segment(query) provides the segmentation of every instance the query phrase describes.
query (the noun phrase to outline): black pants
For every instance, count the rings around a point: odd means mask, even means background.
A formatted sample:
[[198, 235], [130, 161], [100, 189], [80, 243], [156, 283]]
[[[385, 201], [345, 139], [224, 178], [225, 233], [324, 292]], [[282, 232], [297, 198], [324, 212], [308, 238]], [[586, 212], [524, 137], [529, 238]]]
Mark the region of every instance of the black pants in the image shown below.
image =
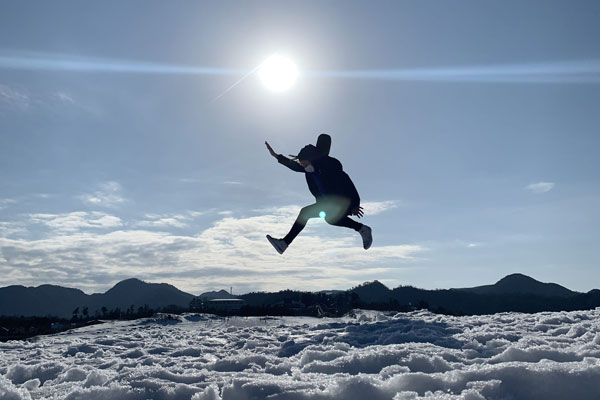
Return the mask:
[[303, 229], [310, 218], [324, 217], [325, 221], [332, 225], [346, 227], [358, 231], [364, 225], [349, 218], [350, 211], [350, 200], [343, 198], [335, 198], [337, 199], [322, 200], [308, 206], [302, 208], [296, 220], [288, 234], [283, 239], [286, 244], [290, 244], [294, 239]]

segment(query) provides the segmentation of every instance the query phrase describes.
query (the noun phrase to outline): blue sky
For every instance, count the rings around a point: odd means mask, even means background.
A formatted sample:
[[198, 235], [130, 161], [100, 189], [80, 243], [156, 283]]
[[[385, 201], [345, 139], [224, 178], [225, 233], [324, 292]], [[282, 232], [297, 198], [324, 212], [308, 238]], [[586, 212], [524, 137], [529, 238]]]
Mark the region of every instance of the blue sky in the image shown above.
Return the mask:
[[[132, 277], [154, 282], [167, 282], [192, 293], [233, 286], [235, 292], [285, 289], [344, 289], [376, 278], [391, 287], [406, 283], [425, 288], [465, 287], [490, 283], [516, 271], [582, 291], [600, 287], [599, 257], [600, 195], [600, 112], [600, 4], [594, 1], [322, 2], [162, 2], [158, 1], [56, 2], [6, 1], [0, 5], [0, 268], [1, 285], [50, 283], [82, 288], [87, 292], [104, 291], [121, 279]], [[266, 234], [281, 237], [288, 231], [300, 207], [314, 202], [302, 177], [278, 165], [263, 146], [267, 139], [278, 153], [292, 154], [324, 132], [333, 136], [331, 155], [340, 160], [358, 188], [367, 213], [362, 221], [373, 228], [374, 246], [365, 252], [357, 233], [313, 219], [282, 257], [263, 239]], [[293, 88], [281, 93], [268, 92], [253, 74], [215, 101], [231, 85], [275, 52], [288, 55], [301, 72]], [[77, 67], [62, 69], [51, 63], [75, 62]], [[173, 70], [194, 67], [195, 73]]]

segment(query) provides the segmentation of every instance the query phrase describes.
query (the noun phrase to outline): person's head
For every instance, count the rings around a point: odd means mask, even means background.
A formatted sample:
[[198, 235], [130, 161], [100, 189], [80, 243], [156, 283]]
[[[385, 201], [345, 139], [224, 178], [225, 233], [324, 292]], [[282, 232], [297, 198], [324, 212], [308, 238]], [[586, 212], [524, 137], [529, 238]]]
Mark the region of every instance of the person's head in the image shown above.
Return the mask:
[[314, 145], [307, 145], [302, 148], [298, 155], [294, 157], [306, 170], [310, 172], [314, 171], [314, 167], [311, 167], [313, 161], [323, 156]]
[[322, 155], [317, 149], [314, 145], [308, 145], [303, 147], [295, 158], [303, 165], [312, 163], [315, 160], [322, 156]]

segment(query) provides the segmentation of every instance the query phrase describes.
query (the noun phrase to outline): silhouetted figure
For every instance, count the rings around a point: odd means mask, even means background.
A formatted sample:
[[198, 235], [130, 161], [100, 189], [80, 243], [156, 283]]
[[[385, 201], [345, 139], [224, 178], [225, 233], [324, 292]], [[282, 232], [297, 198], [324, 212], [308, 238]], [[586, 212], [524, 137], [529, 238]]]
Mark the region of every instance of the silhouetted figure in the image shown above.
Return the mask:
[[310, 192], [316, 197], [316, 203], [302, 208], [296, 220], [288, 234], [283, 239], [276, 239], [267, 234], [267, 239], [280, 254], [284, 252], [294, 239], [302, 230], [310, 218], [322, 217], [330, 224], [350, 228], [360, 233], [364, 249], [368, 249], [372, 243], [371, 228], [347, 217], [352, 214], [359, 218], [363, 217], [363, 210], [360, 204], [360, 197], [351, 179], [343, 170], [342, 164], [336, 159], [328, 156], [331, 143], [330, 135], [321, 134], [318, 139], [317, 146], [309, 145], [302, 148], [299, 154], [291, 159], [276, 153], [266, 141], [265, 143], [270, 153], [280, 163], [295, 171], [304, 173]]

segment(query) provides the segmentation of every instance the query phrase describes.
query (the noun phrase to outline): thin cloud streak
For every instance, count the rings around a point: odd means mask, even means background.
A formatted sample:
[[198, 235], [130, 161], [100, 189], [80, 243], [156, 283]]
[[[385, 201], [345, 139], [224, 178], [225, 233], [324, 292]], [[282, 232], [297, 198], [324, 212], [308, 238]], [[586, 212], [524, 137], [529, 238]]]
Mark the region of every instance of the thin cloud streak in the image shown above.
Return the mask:
[[16, 203], [16, 200], [8, 198], [4, 198], [6, 199], [0, 199], [0, 210], [1, 210], [10, 206], [11, 205]]
[[21, 89], [15, 88], [4, 84], [0, 84], [0, 109], [5, 105], [16, 108], [21, 110], [25, 110], [29, 108], [31, 104], [31, 98], [30, 94]]
[[550, 182], [537, 182], [539, 183], [534, 183], [530, 184], [524, 188], [534, 193], [539, 194], [548, 192], [554, 188], [555, 184], [556, 183]]
[[74, 232], [89, 228], [103, 229], [121, 227], [122, 223], [121, 219], [115, 216], [100, 212], [86, 212], [81, 211], [64, 214], [29, 214], [30, 222], [43, 224], [52, 229], [62, 232]]
[[364, 210], [365, 215], [376, 215], [394, 208], [398, 208], [398, 201], [391, 201], [369, 202], [362, 203]]
[[98, 189], [92, 193], [81, 195], [80, 198], [83, 202], [90, 205], [106, 207], [113, 207], [118, 204], [126, 202], [126, 199], [121, 195], [122, 187], [118, 182], [112, 181], [107, 181], [97, 185]]
[[205, 213], [193, 211], [189, 211], [182, 214], [146, 214], [144, 220], [132, 223], [133, 226], [157, 228], [187, 228], [193, 220], [198, 217], [205, 214]]

